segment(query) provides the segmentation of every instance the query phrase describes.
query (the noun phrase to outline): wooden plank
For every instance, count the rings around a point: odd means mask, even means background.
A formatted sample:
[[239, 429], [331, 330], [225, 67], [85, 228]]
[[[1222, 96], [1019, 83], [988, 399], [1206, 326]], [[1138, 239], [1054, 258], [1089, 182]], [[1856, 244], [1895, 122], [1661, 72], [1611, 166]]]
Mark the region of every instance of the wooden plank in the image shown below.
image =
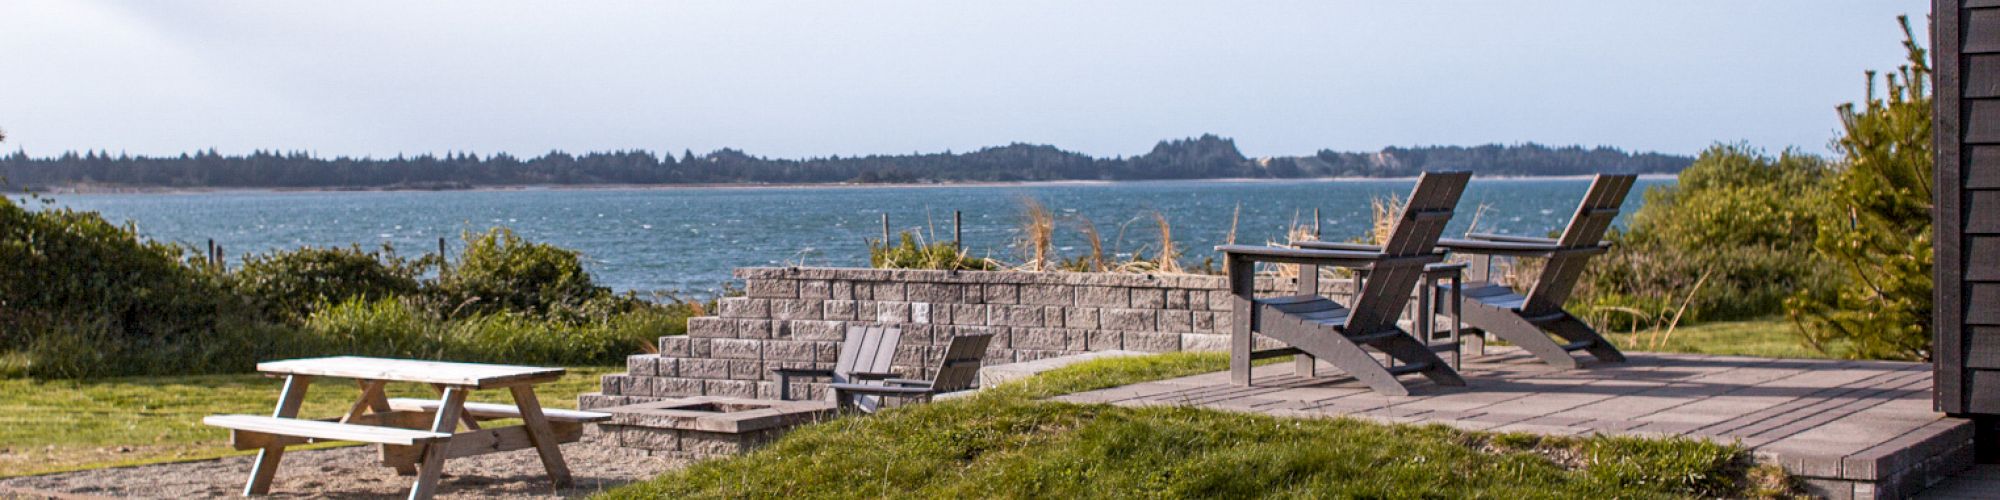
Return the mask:
[[[520, 424], [459, 433], [453, 435], [447, 448], [446, 460], [526, 449], [534, 446], [527, 429]], [[386, 466], [406, 466], [420, 463], [423, 449], [422, 445], [384, 445], [381, 454], [382, 464]], [[550, 427], [555, 441], [559, 443], [573, 443], [582, 440], [583, 426], [579, 423], [550, 421]]]
[[1964, 99], [1965, 121], [1962, 125], [1964, 129], [1964, 140], [1969, 144], [2000, 144], [2000, 100], [1992, 99]]
[[[251, 476], [246, 485], [244, 492], [245, 496], [267, 494], [285, 450], [282, 445], [270, 445], [260, 451], [254, 464]], [[313, 377], [309, 375], [290, 375], [287, 379], [272, 417], [277, 418], [291, 418], [297, 416]]]
[[[363, 415], [346, 422], [350, 424], [420, 430], [428, 427], [432, 413], [417, 411], [385, 411], [385, 412]], [[273, 446], [288, 446], [318, 442], [341, 441], [337, 439], [317, 439], [305, 437], [276, 435], [258, 432], [232, 430], [231, 445], [238, 450], [247, 450]], [[335, 419], [311, 419], [316, 421], [342, 423]]]
[[2000, 327], [1980, 327], [1968, 327], [1965, 333], [1968, 338], [1968, 346], [1965, 359], [1967, 368], [1992, 369], [2000, 369]]
[[[1964, 187], [1968, 189], [2000, 189], [2000, 146], [1969, 146], [1964, 156], [1969, 159], [1964, 167], [1966, 177]], [[2000, 72], [2000, 67], [1995, 69]]]
[[1969, 401], [1968, 410], [1973, 413], [1988, 414], [2000, 414], [2000, 371], [1992, 370], [1975, 370], [1968, 371], [1970, 375], [1966, 389]]
[[1964, 90], [1962, 97], [1967, 98], [1983, 98], [2000, 97], [2000, 54], [1965, 56]]
[[2000, 52], [2000, 9], [1972, 9], [1964, 12], [1964, 29], [1962, 50], [1963, 54], [1971, 54]]
[[[464, 404], [463, 412], [479, 419], [517, 418], [521, 416], [519, 409], [512, 405], [485, 403], [469, 403]], [[543, 408], [543, 412], [549, 420], [583, 423], [589, 423], [609, 420], [613, 415], [606, 413], [561, 409]], [[442, 404], [436, 400], [408, 398], [396, 398], [387, 400], [390, 407], [399, 410], [433, 413]]]
[[1972, 283], [1967, 285], [1968, 292], [1966, 302], [1963, 306], [1965, 313], [1965, 322], [1969, 325], [2000, 325], [2000, 283]]
[[[541, 405], [531, 387], [515, 387], [510, 390], [524, 422], [523, 427], [527, 430], [527, 434], [552, 481], [557, 488], [568, 486], [571, 482], [571, 475], [560, 452], [559, 441], [542, 411]], [[500, 448], [496, 442], [495, 450]]]
[[250, 415], [217, 415], [204, 418], [203, 424], [247, 432], [326, 440], [411, 445], [449, 437], [445, 434], [408, 429], [291, 418]]
[[1934, 180], [1938, 185], [1933, 194], [1934, 258], [1933, 374], [1934, 380], [1933, 408], [1948, 413], [1962, 413], [1966, 408], [1963, 391], [1962, 330], [1964, 326], [1963, 305], [1962, 207], [1964, 202], [1962, 169], [1963, 163], [1960, 104], [1961, 86], [1961, 0], [1935, 0], [1933, 15], [1932, 47], [1935, 52], [1933, 138], [1936, 155]]
[[[425, 500], [433, 497], [448, 451], [448, 441], [433, 441], [425, 446], [417, 478], [408, 497], [412, 500]], [[461, 387], [448, 387], [443, 396], [441, 405], [433, 420], [432, 431], [447, 434], [456, 427], [468, 390]]]
[[337, 357], [300, 359], [258, 363], [258, 371], [273, 374], [300, 375], [373, 380], [401, 381], [461, 386], [484, 389], [545, 382], [560, 378], [566, 371], [562, 367], [538, 367], [341, 356]]
[[361, 394], [351, 406], [347, 413], [339, 421], [343, 423], [350, 423], [372, 408], [375, 403], [383, 396], [383, 392], [386, 382], [381, 381], [357, 380], [361, 388]]

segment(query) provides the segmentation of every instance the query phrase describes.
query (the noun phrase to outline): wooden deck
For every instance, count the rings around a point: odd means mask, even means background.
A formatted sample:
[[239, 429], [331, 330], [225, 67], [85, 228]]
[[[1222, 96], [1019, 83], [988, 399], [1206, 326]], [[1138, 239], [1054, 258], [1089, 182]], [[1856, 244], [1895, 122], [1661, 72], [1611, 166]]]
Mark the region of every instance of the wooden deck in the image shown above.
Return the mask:
[[1556, 370], [1518, 349], [1492, 348], [1485, 357], [1467, 357], [1461, 372], [1470, 384], [1466, 388], [1413, 384], [1411, 396], [1383, 396], [1327, 367], [1313, 380], [1293, 376], [1290, 363], [1257, 367], [1253, 387], [1234, 385], [1226, 371], [1063, 396], [1060, 400], [1128, 405], [1189, 405], [1293, 417], [1349, 416], [1387, 422], [1441, 424], [1472, 430], [1569, 435], [1604, 434], [1695, 437], [1742, 444], [1805, 480], [1814, 493], [1831, 498], [1904, 498], [1971, 464], [1972, 424], [1931, 411], [1931, 366], [1920, 363], [1779, 359], [1670, 354], [1632, 353], [1627, 363], [1594, 365], [1575, 370]]

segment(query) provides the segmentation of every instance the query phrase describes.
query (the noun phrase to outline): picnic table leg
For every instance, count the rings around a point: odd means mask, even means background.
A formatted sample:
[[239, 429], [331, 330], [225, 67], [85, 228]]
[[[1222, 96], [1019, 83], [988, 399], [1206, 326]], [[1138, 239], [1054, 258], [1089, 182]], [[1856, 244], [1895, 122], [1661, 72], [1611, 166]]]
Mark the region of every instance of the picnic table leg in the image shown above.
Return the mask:
[[[244, 490], [244, 496], [263, 495], [268, 493], [276, 471], [286, 450], [282, 444], [266, 445], [259, 453], [250, 478]], [[296, 417], [313, 377], [305, 375], [291, 375], [287, 377], [278, 405], [273, 413], [274, 417], [289, 418]]]
[[[480, 430], [481, 428], [474, 416], [470, 414], [461, 413], [461, 420], [468, 430]], [[433, 388], [441, 395], [445, 394], [446, 386], [439, 384], [432, 384]]]
[[[433, 496], [448, 451], [450, 439], [431, 441], [425, 446], [422, 457], [421, 469], [408, 497], [412, 500], [428, 499]], [[443, 392], [442, 402], [434, 418], [432, 432], [447, 433], [454, 433], [468, 390], [460, 387], [446, 387]]]
[[[350, 410], [348, 416], [341, 421], [346, 422], [360, 415], [364, 406], [375, 414], [382, 415], [390, 413], [392, 409], [386, 396], [385, 389], [387, 381], [371, 380], [356, 380], [362, 389], [362, 394], [360, 398]], [[398, 476], [413, 476], [418, 472], [415, 464], [399, 464], [394, 467]]]
[[534, 445], [553, 483], [559, 488], [568, 486], [571, 482], [571, 475], [561, 454], [558, 442], [530, 385], [511, 386], [510, 390], [520, 412], [531, 441]]

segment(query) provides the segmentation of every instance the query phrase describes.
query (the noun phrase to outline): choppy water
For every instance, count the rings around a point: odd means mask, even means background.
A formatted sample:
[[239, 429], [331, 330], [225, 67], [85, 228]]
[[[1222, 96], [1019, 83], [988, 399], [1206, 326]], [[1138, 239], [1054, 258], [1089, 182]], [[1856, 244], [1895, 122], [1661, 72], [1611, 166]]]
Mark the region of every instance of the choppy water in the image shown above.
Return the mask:
[[[211, 237], [233, 255], [306, 245], [392, 245], [405, 256], [435, 250], [438, 237], [448, 237], [455, 252], [460, 233], [507, 225], [527, 238], [582, 250], [599, 282], [620, 290], [701, 292], [717, 290], [735, 267], [781, 265], [867, 265], [865, 239], [880, 236], [880, 214], [889, 213], [892, 229], [917, 231], [927, 239], [950, 240], [953, 210], [963, 211], [965, 245], [979, 254], [1019, 261], [1012, 242], [1018, 234], [1024, 198], [1039, 200], [1058, 216], [1057, 245], [1063, 254], [1075, 255], [1087, 248], [1074, 228], [1074, 217], [1087, 217], [1099, 228], [1108, 252], [1155, 251], [1159, 233], [1151, 214], [1164, 213], [1190, 266], [1214, 254], [1210, 249], [1227, 238], [1238, 206], [1237, 242], [1281, 241], [1292, 223], [1310, 225], [1316, 207], [1324, 239], [1348, 239], [1362, 234], [1370, 224], [1370, 200], [1407, 194], [1414, 180], [1386, 180], [1129, 182], [1125, 183], [926, 187], [675, 188], [664, 189], [407, 192], [260, 192], [58, 195], [56, 204], [101, 212], [112, 221], [133, 221], [145, 237], [202, 247]], [[1590, 180], [1589, 179], [1478, 179], [1468, 189], [1449, 235], [1464, 231], [1479, 206], [1487, 207], [1477, 223], [1481, 231], [1540, 235], [1564, 224]], [[1637, 208], [1645, 188], [1674, 182], [1670, 179], [1641, 179], [1625, 208], [1627, 215]]]

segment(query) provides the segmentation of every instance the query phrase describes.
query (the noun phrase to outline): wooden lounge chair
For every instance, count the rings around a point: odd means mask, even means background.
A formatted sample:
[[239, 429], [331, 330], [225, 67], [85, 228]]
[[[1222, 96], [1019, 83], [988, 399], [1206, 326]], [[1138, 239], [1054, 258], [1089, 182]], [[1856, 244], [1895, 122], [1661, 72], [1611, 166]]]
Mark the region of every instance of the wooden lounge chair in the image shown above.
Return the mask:
[[1462, 294], [1469, 299], [1463, 320], [1473, 328], [1488, 332], [1524, 349], [1551, 365], [1570, 369], [1581, 365], [1569, 352], [1583, 350], [1604, 362], [1622, 362], [1625, 358], [1619, 350], [1582, 321], [1563, 309], [1590, 258], [1609, 249], [1608, 243], [1600, 241], [1619, 212], [1621, 204], [1637, 177], [1632, 175], [1597, 175], [1567, 227], [1557, 239], [1473, 233], [1466, 239], [1445, 239], [1439, 245], [1458, 254], [1475, 254], [1485, 261], [1492, 256], [1532, 257], [1548, 259], [1525, 296], [1512, 289], [1478, 277], [1489, 273], [1475, 269], [1474, 279], [1463, 284]]
[[870, 398], [895, 397], [911, 400], [927, 401], [938, 394], [970, 389], [976, 381], [983, 359], [993, 335], [988, 334], [975, 335], [962, 335], [954, 337], [948, 345], [931, 380], [921, 380], [897, 378], [884, 378], [879, 384], [861, 383], [837, 383], [830, 385], [837, 401], [843, 409], [856, 408], [872, 413], [876, 407], [849, 403]]
[[[779, 380], [780, 400], [792, 400], [791, 383], [794, 377], [829, 378], [832, 383], [851, 383], [889, 378], [898, 376], [891, 369], [891, 363], [901, 335], [901, 329], [878, 326], [850, 326], [841, 345], [835, 365], [832, 369], [776, 368], [772, 370]], [[871, 400], [856, 403], [872, 408], [875, 402]]]
[[[1423, 174], [1384, 244], [1333, 250], [1234, 245], [1216, 247], [1224, 254], [1234, 305], [1230, 363], [1232, 380], [1239, 385], [1251, 384], [1251, 362], [1255, 359], [1295, 354], [1297, 374], [1312, 377], [1316, 358], [1328, 361], [1379, 393], [1406, 396], [1410, 391], [1396, 377], [1418, 372], [1439, 385], [1462, 386], [1466, 382], [1426, 344], [1401, 329], [1396, 322], [1427, 266], [1445, 259], [1434, 247], [1451, 216], [1471, 174], [1463, 172]], [[1256, 262], [1292, 263], [1301, 266], [1298, 295], [1258, 298], [1254, 293]], [[1369, 272], [1347, 307], [1318, 294], [1318, 268], [1324, 264]], [[1255, 352], [1253, 334], [1263, 334], [1291, 347]], [[1368, 350], [1388, 354], [1395, 366], [1383, 366]]]

